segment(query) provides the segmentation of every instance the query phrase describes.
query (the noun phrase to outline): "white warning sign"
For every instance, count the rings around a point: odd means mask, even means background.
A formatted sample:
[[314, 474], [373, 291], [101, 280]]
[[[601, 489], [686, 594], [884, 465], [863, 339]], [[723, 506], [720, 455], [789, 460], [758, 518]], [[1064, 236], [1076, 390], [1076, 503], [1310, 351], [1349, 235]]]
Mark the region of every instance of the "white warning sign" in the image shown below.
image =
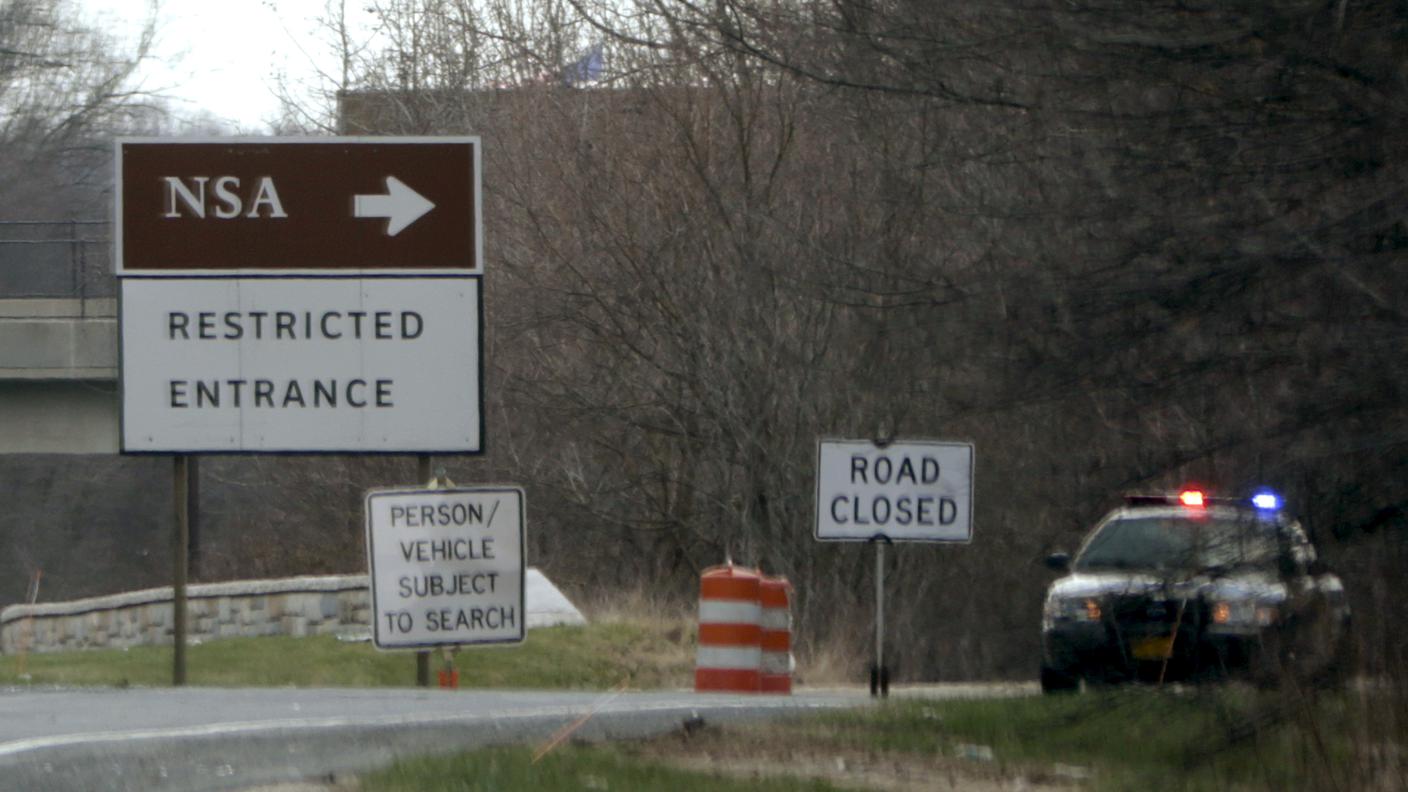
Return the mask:
[[383, 649], [522, 642], [526, 632], [526, 614], [524, 605], [525, 551], [524, 491], [516, 487], [469, 487], [465, 488], [376, 490], [368, 493], [365, 503], [374, 644]]
[[866, 440], [823, 440], [818, 445], [816, 520], [815, 538], [824, 541], [868, 541], [882, 536], [892, 541], [969, 542], [972, 534], [974, 449], [973, 444], [922, 440], [903, 441], [881, 446]]

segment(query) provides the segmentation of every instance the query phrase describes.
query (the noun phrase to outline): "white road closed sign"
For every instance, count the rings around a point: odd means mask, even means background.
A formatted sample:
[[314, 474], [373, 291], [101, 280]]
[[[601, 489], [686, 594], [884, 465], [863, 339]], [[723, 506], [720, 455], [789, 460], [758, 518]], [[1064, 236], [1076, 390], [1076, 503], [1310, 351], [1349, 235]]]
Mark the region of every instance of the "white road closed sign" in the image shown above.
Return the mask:
[[970, 542], [972, 529], [974, 448], [971, 444], [933, 441], [901, 441], [881, 447], [870, 441], [844, 440], [820, 440], [817, 471], [816, 539], [826, 541], [867, 541], [881, 536], [894, 541]]
[[370, 569], [374, 645], [383, 649], [522, 642], [526, 633], [525, 588], [525, 526], [524, 493], [519, 487], [492, 487], [374, 490], [365, 497], [367, 544]]

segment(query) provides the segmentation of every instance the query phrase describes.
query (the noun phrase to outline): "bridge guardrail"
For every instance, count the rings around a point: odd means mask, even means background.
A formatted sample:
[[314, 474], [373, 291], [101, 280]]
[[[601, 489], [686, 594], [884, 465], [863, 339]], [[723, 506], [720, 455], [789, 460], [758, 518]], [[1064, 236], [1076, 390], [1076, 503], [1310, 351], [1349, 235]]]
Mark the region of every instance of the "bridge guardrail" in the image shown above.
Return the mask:
[[64, 298], [84, 301], [95, 298], [115, 297], [117, 286], [111, 263], [111, 223], [107, 220], [0, 220], [0, 298]]

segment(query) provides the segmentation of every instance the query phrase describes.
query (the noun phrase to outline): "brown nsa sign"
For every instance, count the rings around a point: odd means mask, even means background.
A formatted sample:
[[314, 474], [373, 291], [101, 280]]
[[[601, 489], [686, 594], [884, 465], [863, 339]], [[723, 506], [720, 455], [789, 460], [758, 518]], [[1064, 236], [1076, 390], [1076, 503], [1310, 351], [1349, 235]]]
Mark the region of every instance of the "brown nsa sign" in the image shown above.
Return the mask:
[[339, 274], [378, 271], [399, 274], [480, 274], [481, 266], [480, 151], [477, 138], [342, 138], [211, 139], [188, 141], [165, 139], [123, 139], [117, 145], [117, 209], [116, 271], [118, 275]]

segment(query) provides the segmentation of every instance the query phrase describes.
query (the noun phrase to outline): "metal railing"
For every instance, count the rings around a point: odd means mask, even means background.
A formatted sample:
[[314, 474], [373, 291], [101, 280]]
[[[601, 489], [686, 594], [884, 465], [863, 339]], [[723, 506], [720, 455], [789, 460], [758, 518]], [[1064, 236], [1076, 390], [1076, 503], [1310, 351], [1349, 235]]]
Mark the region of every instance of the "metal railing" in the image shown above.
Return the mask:
[[109, 220], [63, 220], [59, 221], [11, 220], [0, 222], [0, 299], [17, 298], [58, 298], [83, 299], [113, 297], [116, 292], [116, 280], [112, 273]]

